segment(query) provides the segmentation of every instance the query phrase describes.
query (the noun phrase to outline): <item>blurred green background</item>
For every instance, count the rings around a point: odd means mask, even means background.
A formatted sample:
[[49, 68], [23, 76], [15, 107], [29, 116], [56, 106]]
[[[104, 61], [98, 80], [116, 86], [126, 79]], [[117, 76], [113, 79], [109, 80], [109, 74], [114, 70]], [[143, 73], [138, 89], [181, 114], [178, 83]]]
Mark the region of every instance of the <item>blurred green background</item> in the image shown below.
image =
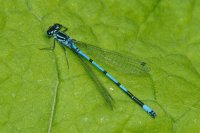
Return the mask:
[[[45, 0], [0, 0], [0, 133], [44, 133], [48, 132], [57, 133], [130, 133], [136, 132], [141, 133], [145, 132], [152, 133], [186, 133], [190, 132], [195, 133], [200, 133], [200, 59], [200, 32], [199, 28], [200, 16], [200, 1], [190, 0], [191, 1], [173, 0], [100, 0]], [[119, 73], [108, 68], [117, 79], [132, 92], [156, 111], [157, 115], [156, 119], [153, 119], [141, 109], [138, 105], [133, 102], [119, 89], [112, 83], [102, 75], [98, 73], [99, 77], [115, 100], [115, 107], [112, 111], [106, 105], [101, 96], [95, 88], [95, 86], [77, 58], [70, 50], [67, 51], [70, 69], [68, 69], [62, 49], [57, 44], [54, 52], [38, 50], [40, 48], [49, 47], [53, 44], [53, 40], [46, 37], [46, 31], [53, 23], [60, 23], [69, 28], [67, 33], [73, 38], [106, 49], [112, 50], [130, 56], [136, 55], [141, 59], [146, 61], [151, 68], [150, 74], [138, 76], [129, 74]], [[55, 89], [58, 91], [55, 110], [53, 117], [51, 118], [52, 107]], [[52, 126], [48, 123], [53, 119]]]

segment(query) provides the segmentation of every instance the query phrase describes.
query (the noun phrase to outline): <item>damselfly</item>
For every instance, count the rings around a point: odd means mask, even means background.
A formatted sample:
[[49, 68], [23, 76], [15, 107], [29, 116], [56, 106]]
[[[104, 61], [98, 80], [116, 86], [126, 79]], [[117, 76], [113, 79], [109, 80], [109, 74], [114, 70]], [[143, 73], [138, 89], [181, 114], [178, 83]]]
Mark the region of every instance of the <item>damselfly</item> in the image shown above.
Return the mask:
[[[53, 37], [54, 38], [54, 42], [52, 47], [50, 48], [43, 48], [43, 50], [47, 50], [48, 49], [53, 50], [55, 47], [55, 41], [58, 41], [61, 46], [64, 50], [66, 55], [66, 50], [65, 48], [67, 47], [73, 51], [79, 58], [81, 62], [88, 72], [92, 79], [93, 79], [100, 89], [99, 90], [102, 95], [106, 101], [111, 107], [112, 109], [112, 98], [111, 96], [106, 89], [100, 82], [96, 75], [93, 72], [91, 68], [87, 64], [86, 60], [90, 62], [90, 63], [104, 74], [112, 81], [124, 92], [133, 100], [145, 110], [150, 116], [154, 118], [156, 117], [156, 113], [149, 107], [136, 97], [129, 91], [120, 83], [110, 74], [94, 61], [87, 55], [76, 46], [85, 47], [89, 49], [96, 49], [99, 51], [101, 51], [100, 54], [96, 53], [97, 58], [104, 58], [105, 61], [109, 63], [110, 61], [112, 61], [107, 58], [106, 57], [105, 59], [106, 55], [103, 55], [103, 50], [94, 46], [90, 45], [88, 45], [79, 41], [72, 39], [66, 34], [65, 33], [68, 29], [60, 24], [54, 24], [52, 27], [51, 25], [47, 31], [47, 34], [49, 38]], [[149, 71], [149, 69], [146, 64], [147, 63], [137, 60], [138, 59], [133, 60], [130, 58], [123, 59], [120, 55], [121, 54], [117, 54], [107, 51], [107, 53], [110, 53], [110, 56], [114, 56], [116, 59], [116, 65], [120, 65], [121, 63], [121, 67], [125, 66], [127, 68], [120, 68], [123, 70], [129, 70], [129, 72], [136, 73], [140, 73]], [[134, 70], [132, 71], [131, 72], [131, 68], [128, 68], [132, 65], [134, 66]], [[122, 60], [117, 62], [117, 59]], [[67, 62], [68, 64], [68, 59]], [[129, 63], [124, 63], [127, 62]]]

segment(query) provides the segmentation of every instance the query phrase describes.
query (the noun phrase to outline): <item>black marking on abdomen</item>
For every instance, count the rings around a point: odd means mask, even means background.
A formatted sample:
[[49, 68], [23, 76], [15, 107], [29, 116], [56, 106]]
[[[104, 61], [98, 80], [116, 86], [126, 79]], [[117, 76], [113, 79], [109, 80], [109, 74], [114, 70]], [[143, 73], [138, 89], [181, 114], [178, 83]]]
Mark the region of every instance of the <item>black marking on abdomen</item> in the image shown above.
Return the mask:
[[107, 72], [105, 69], [103, 72], [106, 76]]
[[128, 90], [127, 95], [132, 99], [142, 107], [143, 107], [144, 103], [141, 101], [130, 92]]
[[118, 82], [114, 84], [116, 84], [116, 85], [120, 87], [121, 84]]
[[88, 60], [92, 63], [94, 61], [91, 59]]

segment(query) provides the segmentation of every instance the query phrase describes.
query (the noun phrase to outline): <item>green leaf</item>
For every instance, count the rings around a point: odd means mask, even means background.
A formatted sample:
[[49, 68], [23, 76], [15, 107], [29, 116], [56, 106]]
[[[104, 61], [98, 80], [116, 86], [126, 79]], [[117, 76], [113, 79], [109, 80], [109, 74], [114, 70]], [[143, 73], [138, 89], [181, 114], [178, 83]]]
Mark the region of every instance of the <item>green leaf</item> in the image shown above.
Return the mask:
[[[105, 0], [101, 1], [95, 0], [75, 0], [71, 1], [59, 0], [45, 0], [41, 1], [19, 0], [8, 1], [0, 0], [0, 67], [0, 133], [41, 133], [45, 132], [60, 133], [66, 132], [69, 133], [83, 132], [90, 133], [112, 133], [153, 132], [173, 132], [177, 133], [200, 132], [200, 74], [200, 53], [200, 32], [199, 28], [200, 16], [200, 1], [162, 0], [141, 1], [137, 0], [119, 0], [111, 1]], [[61, 47], [57, 43], [55, 51], [49, 51], [39, 50], [39, 48], [50, 47], [53, 43], [52, 39], [47, 38], [46, 31], [53, 23], [59, 23], [64, 25], [69, 28], [67, 33], [73, 38], [106, 49], [116, 51], [125, 55], [136, 56], [148, 63], [151, 68], [150, 74], [138, 76], [119, 73], [109, 68], [105, 68], [135, 95], [154, 110], [157, 114], [157, 118], [153, 119], [136, 104], [129, 99], [116, 85], [111, 82], [99, 72], [95, 71], [110, 93], [115, 101], [115, 106], [113, 110], [108, 107], [96, 89], [95, 85], [81, 65], [76, 55], [67, 48], [67, 53], [69, 60], [69, 70], [67, 66], [64, 53]]]

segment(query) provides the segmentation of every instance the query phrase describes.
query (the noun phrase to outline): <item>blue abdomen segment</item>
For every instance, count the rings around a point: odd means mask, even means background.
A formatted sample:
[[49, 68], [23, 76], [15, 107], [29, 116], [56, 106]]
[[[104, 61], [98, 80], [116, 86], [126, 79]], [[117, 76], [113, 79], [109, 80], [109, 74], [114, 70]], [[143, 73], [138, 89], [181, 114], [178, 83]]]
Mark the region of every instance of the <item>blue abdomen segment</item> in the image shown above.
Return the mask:
[[108, 73], [106, 73], [106, 76], [110, 78], [113, 82], [117, 83], [118, 81]]
[[93, 61], [92, 64], [94, 65], [103, 72], [105, 70], [103, 68], [99, 66], [96, 62]]
[[156, 116], [156, 114], [151, 108], [144, 104], [142, 108], [148, 113], [152, 116], [151, 117], [155, 118]]
[[90, 59], [88, 56], [81, 51], [79, 51], [80, 56], [81, 55], [88, 60]]

